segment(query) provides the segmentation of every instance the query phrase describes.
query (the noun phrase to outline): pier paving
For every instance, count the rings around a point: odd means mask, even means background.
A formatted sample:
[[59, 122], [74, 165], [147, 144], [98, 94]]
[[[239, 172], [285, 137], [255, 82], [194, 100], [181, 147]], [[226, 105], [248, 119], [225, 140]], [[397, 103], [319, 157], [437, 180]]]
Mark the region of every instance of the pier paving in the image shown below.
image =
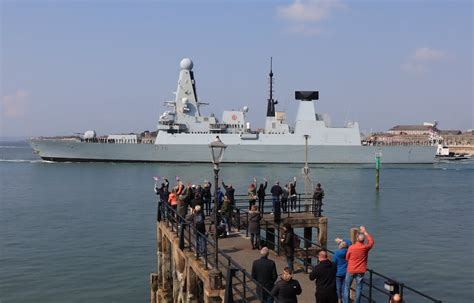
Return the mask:
[[[252, 250], [250, 239], [249, 237], [245, 237], [245, 231], [232, 233], [228, 238], [219, 238], [219, 249], [231, 257], [236, 262], [250, 273], [252, 268], [253, 261], [260, 258], [259, 250]], [[298, 280], [302, 288], [302, 294], [298, 298], [298, 302], [315, 302], [315, 282], [309, 280], [309, 275], [305, 273], [303, 267], [295, 263], [295, 272], [293, 276], [294, 279]], [[269, 259], [274, 260], [276, 264], [278, 275], [280, 275], [283, 269], [287, 264], [284, 255], [277, 256], [275, 252], [270, 251]], [[279, 277], [277, 281], [281, 278]]]

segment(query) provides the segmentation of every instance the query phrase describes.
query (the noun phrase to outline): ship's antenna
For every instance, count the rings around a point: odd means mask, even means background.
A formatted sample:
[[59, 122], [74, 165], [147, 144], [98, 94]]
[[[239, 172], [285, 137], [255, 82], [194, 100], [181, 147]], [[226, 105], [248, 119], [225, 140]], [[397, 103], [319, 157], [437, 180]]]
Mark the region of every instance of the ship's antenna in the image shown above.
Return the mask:
[[275, 115], [275, 104], [279, 103], [273, 99], [273, 80], [272, 61], [272, 56], [271, 59], [270, 63], [269, 82], [270, 86], [269, 93], [269, 97], [267, 107], [267, 117], [274, 117]]

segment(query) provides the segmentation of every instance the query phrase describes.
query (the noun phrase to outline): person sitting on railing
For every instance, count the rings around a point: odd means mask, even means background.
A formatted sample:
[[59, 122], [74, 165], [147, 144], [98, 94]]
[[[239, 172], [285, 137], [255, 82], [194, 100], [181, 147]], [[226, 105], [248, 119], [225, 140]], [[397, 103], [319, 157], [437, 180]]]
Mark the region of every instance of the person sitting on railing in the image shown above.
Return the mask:
[[316, 280], [316, 291], [315, 295], [317, 303], [337, 303], [338, 299], [336, 292], [336, 277], [337, 267], [335, 263], [331, 262], [328, 258], [327, 250], [323, 250], [319, 251], [318, 256], [319, 263], [315, 266], [313, 268], [309, 276], [309, 280]]
[[294, 212], [296, 211], [296, 203], [297, 199], [296, 186], [296, 177], [294, 177], [292, 182], [289, 183], [289, 187], [290, 205], [291, 211]]
[[201, 234], [196, 233], [195, 238], [196, 236], [196, 243], [197, 251], [198, 256], [203, 254], [204, 252], [204, 244], [205, 246], [204, 236], [206, 232], [205, 223], [205, 216], [200, 205], [196, 205], [193, 212], [192, 216], [192, 220], [194, 228]]
[[249, 185], [248, 190], [249, 209], [250, 210], [253, 205], [255, 205], [257, 199], [256, 184], [256, 177], [253, 178], [254, 182]]
[[251, 210], [249, 212], [248, 232], [249, 232], [251, 237], [250, 238], [252, 246], [252, 249], [259, 249], [260, 247], [260, 227], [262, 216], [260, 212], [258, 210], [256, 205], [253, 205]]
[[283, 247], [285, 254], [288, 266], [288, 268], [290, 268], [292, 274], [294, 269], [293, 265], [295, 248], [294, 244], [295, 240], [295, 237], [293, 229], [289, 223], [285, 223], [283, 226], [283, 230], [284, 234], [282, 239], [281, 240], [281, 244]]
[[[349, 295], [352, 282], [355, 278], [356, 284], [356, 294], [355, 298], [354, 303], [360, 303], [361, 296], [363, 283], [363, 279], [364, 275], [367, 270], [367, 264], [368, 254], [370, 250], [374, 245], [374, 241], [372, 237], [366, 230], [364, 226], [360, 226], [359, 232], [356, 238], [356, 242], [349, 247], [346, 255], [346, 259], [348, 262], [347, 269], [347, 273], [345, 278], [344, 295], [344, 303], [350, 303]], [[367, 239], [367, 244], [365, 244], [365, 239]]]
[[271, 293], [277, 303], [298, 303], [297, 296], [302, 293], [302, 289], [298, 281], [292, 278], [292, 271], [289, 267], [285, 267], [281, 276], [281, 280], [277, 282], [277, 283], [272, 290]]
[[230, 221], [232, 213], [232, 207], [230, 203], [230, 199], [226, 196], [225, 195], [223, 201], [220, 211], [222, 218], [223, 221], [226, 227], [226, 235], [227, 237], [230, 233]]
[[276, 181], [274, 185], [271, 189], [272, 199], [272, 212], [273, 214], [276, 210], [276, 206], [277, 202], [279, 205], [280, 197], [282, 194], [282, 189], [280, 186], [278, 181]]
[[325, 195], [320, 183], [317, 183], [317, 185], [314, 191], [313, 196], [312, 204], [313, 212], [314, 216], [319, 217], [321, 216], [323, 202], [322, 201]]
[[347, 270], [347, 264], [346, 255], [348, 247], [353, 243], [349, 240], [338, 238], [336, 238], [335, 241], [338, 245], [338, 249], [334, 253], [333, 258], [333, 262], [337, 265], [336, 281], [336, 285], [337, 295], [339, 302], [342, 302], [343, 294], [344, 283]]
[[261, 183], [257, 191], [258, 201], [258, 208], [261, 213], [264, 213], [264, 206], [266, 193], [265, 192], [268, 183], [266, 178], [264, 178], [264, 184]]
[[225, 194], [229, 199], [232, 206], [236, 205], [235, 204], [235, 190], [232, 185], [233, 184], [229, 184], [228, 187], [222, 180], [222, 185], [225, 190]]
[[269, 251], [268, 247], [263, 247], [260, 252], [261, 257], [253, 262], [251, 273], [253, 279], [254, 279], [261, 284], [257, 286], [257, 293], [262, 303], [272, 303], [273, 301], [271, 296], [269, 292], [273, 289], [275, 283], [278, 277], [275, 262], [272, 260], [268, 259]]

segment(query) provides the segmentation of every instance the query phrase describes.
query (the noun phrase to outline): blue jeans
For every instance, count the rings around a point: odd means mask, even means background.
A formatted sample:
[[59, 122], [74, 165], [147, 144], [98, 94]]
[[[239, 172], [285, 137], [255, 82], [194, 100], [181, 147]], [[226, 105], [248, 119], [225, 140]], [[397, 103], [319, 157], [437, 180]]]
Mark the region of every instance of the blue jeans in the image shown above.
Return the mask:
[[343, 296], [344, 286], [345, 276], [336, 276], [336, 287], [338, 299], [341, 299], [342, 301]]
[[289, 257], [287, 256], [286, 258], [289, 269], [290, 267], [291, 272], [295, 271], [294, 270], [293, 265], [294, 257]]
[[356, 283], [356, 293], [354, 303], [360, 303], [361, 296], [363, 284], [363, 281], [364, 273], [354, 274], [347, 272], [345, 277], [344, 292], [343, 302], [346, 303], [350, 303], [350, 290], [353, 279], [355, 279]]
[[279, 196], [272, 196], [272, 212], [275, 212], [275, 205], [279, 200]]

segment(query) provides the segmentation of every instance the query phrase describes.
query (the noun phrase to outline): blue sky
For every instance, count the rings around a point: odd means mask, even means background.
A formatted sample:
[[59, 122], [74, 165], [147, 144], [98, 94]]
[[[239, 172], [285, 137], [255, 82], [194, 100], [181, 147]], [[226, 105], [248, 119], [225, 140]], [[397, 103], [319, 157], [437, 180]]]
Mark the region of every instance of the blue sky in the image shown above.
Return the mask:
[[293, 122], [297, 105], [293, 98], [294, 90], [320, 90], [320, 99], [317, 103], [317, 112], [328, 113], [334, 126], [342, 126], [346, 120], [358, 121], [362, 131], [387, 129], [397, 124], [413, 124], [438, 120], [442, 129], [473, 129], [473, 1], [348, 1], [340, 0], [310, 1], [0, 1], [1, 5], [1, 136], [63, 135], [94, 129], [100, 134], [154, 130], [160, 113], [166, 109], [161, 102], [174, 98], [181, 57], [190, 57], [194, 62], [198, 96], [211, 105], [203, 109], [204, 113], [214, 112], [219, 118], [223, 110], [250, 106], [248, 118], [254, 127], [263, 127], [268, 91], [269, 56], [274, 58], [275, 94], [279, 102], [277, 110], [287, 110], [287, 118]]

